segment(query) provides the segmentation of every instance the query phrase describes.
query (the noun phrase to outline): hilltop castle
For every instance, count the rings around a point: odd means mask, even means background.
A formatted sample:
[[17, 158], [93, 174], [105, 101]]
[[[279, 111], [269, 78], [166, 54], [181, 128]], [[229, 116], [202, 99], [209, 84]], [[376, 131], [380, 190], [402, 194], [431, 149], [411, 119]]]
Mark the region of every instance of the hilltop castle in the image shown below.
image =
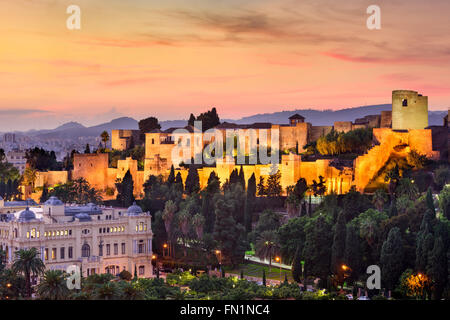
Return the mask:
[[[320, 176], [325, 177], [328, 193], [333, 192], [340, 194], [348, 192], [353, 185], [359, 192], [365, 192], [368, 186], [372, 182], [391, 156], [406, 156], [412, 149], [432, 160], [443, 159], [448, 160], [448, 115], [444, 120], [444, 125], [428, 127], [428, 98], [414, 91], [399, 90], [392, 93], [392, 111], [384, 111], [377, 115], [370, 115], [354, 121], [335, 122], [333, 126], [313, 126], [301, 115], [295, 114], [290, 117], [287, 124], [257, 123], [242, 125], [224, 122], [214, 128], [225, 135], [226, 131], [236, 130], [251, 130], [255, 133], [258, 146], [260, 138], [267, 134], [267, 142], [270, 149], [272, 140], [271, 133], [277, 132], [279, 150], [283, 153], [278, 168], [281, 173], [281, 184], [284, 190], [290, 185], [294, 185], [299, 178], [305, 178], [309, 184]], [[140, 197], [143, 193], [143, 184], [150, 175], [162, 175], [167, 177], [172, 164], [181, 174], [184, 182], [189, 170], [172, 159], [179, 137], [176, 133], [182, 130], [187, 137], [185, 146], [191, 153], [187, 161], [215, 139], [209, 135], [196, 131], [191, 125], [183, 128], [172, 128], [164, 131], [156, 130], [145, 134], [145, 157], [143, 170], [139, 170], [137, 161], [130, 158], [118, 161], [117, 168], [109, 168], [107, 154], [74, 154], [74, 168], [72, 172], [40, 172], [35, 186], [50, 185], [66, 182], [70, 175], [71, 179], [83, 177], [94, 187], [101, 190], [114, 187], [117, 179], [121, 179], [129, 169], [133, 178], [135, 196]], [[357, 157], [352, 161], [340, 161], [336, 159], [316, 159], [312, 161], [302, 160], [301, 153], [305, 151], [304, 146], [335, 130], [339, 132], [347, 132], [362, 128], [373, 128], [373, 147], [365, 154]], [[205, 187], [209, 176], [212, 171], [216, 172], [222, 183], [226, 181], [234, 169], [241, 166], [230, 155], [217, 160], [214, 165], [203, 165], [198, 170], [201, 188]], [[112, 149], [126, 150], [139, 143], [139, 130], [112, 130]], [[267, 177], [271, 172], [271, 164], [242, 164], [246, 181], [253, 173], [258, 181], [260, 176]]]

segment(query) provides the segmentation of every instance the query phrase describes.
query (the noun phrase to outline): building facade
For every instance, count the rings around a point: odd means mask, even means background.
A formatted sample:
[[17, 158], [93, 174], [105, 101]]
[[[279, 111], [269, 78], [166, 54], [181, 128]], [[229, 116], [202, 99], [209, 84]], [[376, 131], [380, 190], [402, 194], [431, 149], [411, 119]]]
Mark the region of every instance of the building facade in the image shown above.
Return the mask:
[[84, 276], [101, 273], [110, 273], [116, 275], [125, 269], [132, 274], [136, 271], [138, 277], [153, 277], [152, 260], [152, 243], [151, 216], [134, 203], [129, 209], [101, 207], [93, 204], [83, 205], [66, 205], [56, 198], [52, 197], [41, 206], [17, 206], [13, 208], [4, 204], [0, 216], [0, 246], [6, 253], [6, 263], [11, 264], [14, 260], [14, 252], [20, 249], [36, 248], [45, 264], [47, 269], [65, 270], [71, 265], [76, 265], [80, 267]]

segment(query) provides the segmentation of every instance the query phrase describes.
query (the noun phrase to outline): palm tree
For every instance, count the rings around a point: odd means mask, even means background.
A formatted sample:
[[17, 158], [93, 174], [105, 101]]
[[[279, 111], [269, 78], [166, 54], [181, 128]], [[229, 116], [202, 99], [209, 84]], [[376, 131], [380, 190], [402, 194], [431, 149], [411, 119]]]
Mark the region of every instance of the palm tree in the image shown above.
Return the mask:
[[107, 282], [97, 287], [95, 294], [95, 298], [98, 300], [114, 300], [118, 298], [119, 298], [119, 291], [117, 286], [116, 283], [112, 282]]
[[272, 257], [274, 256], [275, 251], [277, 247], [276, 243], [277, 235], [276, 231], [272, 230], [268, 230], [261, 233], [258, 237], [256, 241], [255, 248], [256, 254], [260, 259], [264, 260], [268, 258], [269, 262], [269, 270], [271, 270]]
[[192, 223], [195, 229], [198, 238], [200, 241], [203, 237], [203, 235], [205, 220], [204, 216], [199, 213], [198, 213], [194, 215], [192, 219]]
[[32, 248], [28, 250], [21, 249], [15, 252], [15, 259], [12, 266], [13, 271], [17, 273], [21, 273], [24, 275], [26, 282], [27, 296], [30, 297], [32, 292], [31, 285], [31, 275], [39, 275], [43, 273], [45, 269], [45, 265], [42, 260], [38, 257], [39, 254], [36, 248]]
[[324, 195], [326, 191], [326, 187], [324, 178], [321, 176], [319, 176], [319, 182], [318, 182], [315, 180], [313, 180], [313, 182], [309, 187], [310, 192], [309, 197], [309, 214], [311, 217], [312, 212], [311, 211], [311, 195], [312, 193], [315, 197]]
[[142, 290], [138, 288], [137, 288], [135, 284], [123, 281], [118, 285], [120, 286], [121, 296], [121, 300], [143, 300], [144, 298], [144, 294]]
[[189, 232], [191, 224], [191, 217], [190, 213], [186, 210], [184, 210], [179, 213], [177, 217], [180, 224], [180, 228], [183, 241], [184, 245], [184, 255], [187, 256], [187, 251], [186, 244], [189, 234]]
[[106, 144], [109, 140], [110, 139], [109, 135], [107, 131], [103, 131], [100, 136], [102, 141], [104, 143], [104, 147], [106, 150]]
[[49, 270], [44, 273], [43, 279], [42, 277], [39, 283], [37, 291], [40, 299], [51, 300], [65, 300], [69, 294], [69, 290], [66, 284], [64, 273], [60, 270]]

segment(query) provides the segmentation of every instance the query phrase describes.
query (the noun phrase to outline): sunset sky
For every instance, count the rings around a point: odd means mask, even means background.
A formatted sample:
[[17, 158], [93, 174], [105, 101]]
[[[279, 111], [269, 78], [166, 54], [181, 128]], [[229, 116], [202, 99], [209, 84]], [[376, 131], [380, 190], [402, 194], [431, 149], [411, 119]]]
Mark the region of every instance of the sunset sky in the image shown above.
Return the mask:
[[[322, 109], [337, 109], [365, 105], [389, 103], [393, 89], [412, 89], [429, 96], [430, 110], [446, 110], [450, 105], [450, 1], [446, 0], [338, 0], [248, 0], [244, 1], [226, 0], [125, 0], [0, 0], [0, 131], [51, 128], [69, 121], [78, 121], [86, 125], [93, 125], [122, 116], [130, 116], [138, 120], [151, 115], [163, 120], [188, 118], [191, 112], [197, 114], [212, 106], [216, 107], [221, 118], [239, 118], [253, 114], [305, 108]], [[366, 8], [374, 3], [381, 7], [382, 30], [368, 30]], [[81, 30], [68, 30], [66, 9], [71, 3], [81, 7]]]

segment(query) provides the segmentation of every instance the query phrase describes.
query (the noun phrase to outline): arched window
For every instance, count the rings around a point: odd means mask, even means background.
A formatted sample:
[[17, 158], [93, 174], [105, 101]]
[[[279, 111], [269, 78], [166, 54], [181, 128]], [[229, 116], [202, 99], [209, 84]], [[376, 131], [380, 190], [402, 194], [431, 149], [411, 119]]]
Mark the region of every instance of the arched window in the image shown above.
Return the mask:
[[86, 242], [84, 245], [83, 243], [82, 250], [82, 257], [90, 257], [90, 247]]
[[402, 104], [403, 107], [407, 107], [408, 105], [408, 100], [407, 99], [403, 99]]

